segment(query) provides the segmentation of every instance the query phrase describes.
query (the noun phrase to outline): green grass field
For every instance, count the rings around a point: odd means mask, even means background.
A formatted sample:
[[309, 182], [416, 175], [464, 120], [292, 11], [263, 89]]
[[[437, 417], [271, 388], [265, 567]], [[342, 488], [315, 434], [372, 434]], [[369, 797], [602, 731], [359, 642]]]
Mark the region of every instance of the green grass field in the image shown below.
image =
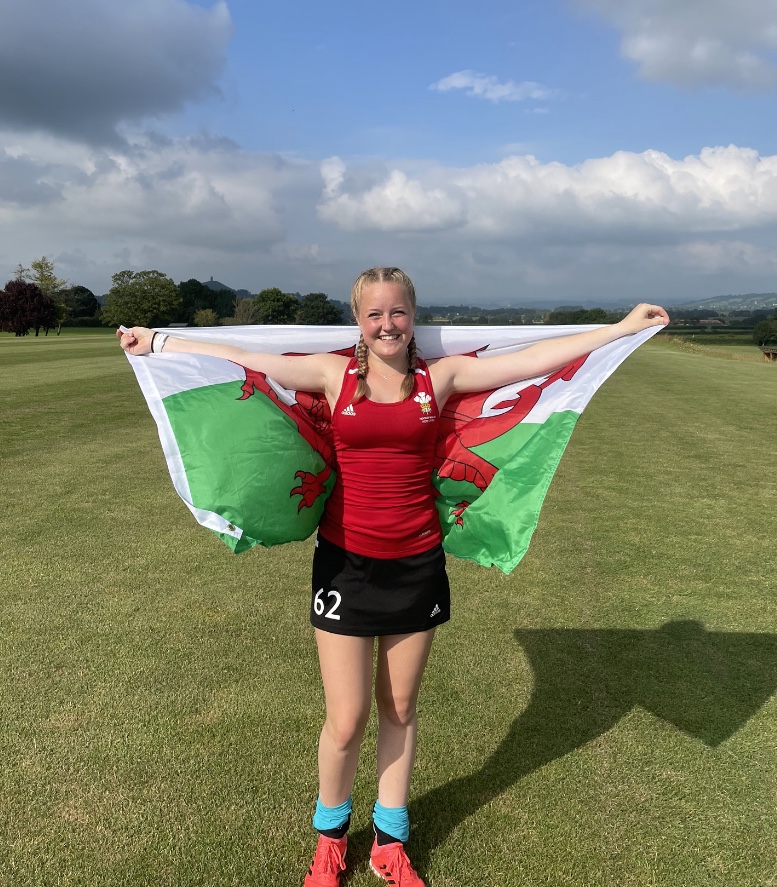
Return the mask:
[[[762, 887], [777, 884], [777, 484], [777, 366], [705, 350], [658, 342], [642, 347], [604, 386], [581, 419], [550, 490], [532, 547], [511, 577], [451, 559], [454, 619], [438, 633], [421, 699], [421, 739], [411, 799], [411, 855], [431, 887], [697, 887]], [[307, 614], [311, 542], [235, 555], [195, 522], [171, 488], [155, 429], [129, 367], [109, 333], [70, 331], [59, 338], [0, 338], [1, 605], [0, 610], [0, 886], [93, 887], [293, 887], [300, 884], [316, 839], [309, 823], [316, 794], [316, 743], [324, 708]], [[372, 726], [355, 789], [347, 887], [378, 883], [366, 867], [374, 787]]]

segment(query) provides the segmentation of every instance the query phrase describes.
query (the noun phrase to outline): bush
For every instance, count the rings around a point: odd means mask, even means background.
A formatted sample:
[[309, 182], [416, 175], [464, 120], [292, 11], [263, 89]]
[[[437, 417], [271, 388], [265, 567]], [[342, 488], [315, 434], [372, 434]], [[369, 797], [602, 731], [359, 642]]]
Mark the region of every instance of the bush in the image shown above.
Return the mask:
[[757, 324], [753, 331], [753, 341], [760, 346], [777, 343], [777, 320], [763, 320]]
[[219, 323], [219, 317], [213, 309], [200, 309], [195, 312], [193, 318], [194, 325], [198, 327], [208, 327], [217, 326]]

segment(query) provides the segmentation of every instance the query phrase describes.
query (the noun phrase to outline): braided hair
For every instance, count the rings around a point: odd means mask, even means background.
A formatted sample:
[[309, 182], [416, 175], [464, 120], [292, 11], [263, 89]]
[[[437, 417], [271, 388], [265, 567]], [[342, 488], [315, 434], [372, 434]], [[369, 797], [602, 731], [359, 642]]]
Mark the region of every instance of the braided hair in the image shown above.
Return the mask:
[[415, 371], [417, 367], [417, 350], [415, 336], [413, 335], [408, 345], [407, 353], [408, 357], [408, 368], [402, 384], [400, 395], [403, 400], [410, 395], [413, 389]]
[[362, 397], [366, 394], [366, 379], [368, 372], [368, 349], [362, 335], [360, 336], [356, 351], [356, 355], [358, 363], [357, 376], [357, 386], [354, 396], [354, 402]]

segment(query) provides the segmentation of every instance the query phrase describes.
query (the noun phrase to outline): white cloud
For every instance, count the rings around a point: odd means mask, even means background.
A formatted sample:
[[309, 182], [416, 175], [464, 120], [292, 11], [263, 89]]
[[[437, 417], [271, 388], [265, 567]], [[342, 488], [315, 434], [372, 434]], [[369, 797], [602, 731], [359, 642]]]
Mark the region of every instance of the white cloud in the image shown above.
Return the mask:
[[327, 198], [336, 198], [345, 177], [346, 167], [344, 162], [338, 157], [333, 157], [322, 161], [320, 169], [322, 177], [324, 181], [324, 193]]
[[[82, 147], [77, 155], [72, 143], [59, 158], [59, 141], [35, 136], [25, 147], [24, 136], [0, 136], [0, 142], [14, 143], [13, 156], [0, 152], [0, 267], [5, 266], [6, 276], [17, 263], [43, 254], [63, 257], [74, 265], [60, 269], [61, 275], [77, 280], [86, 268], [91, 286], [99, 275], [98, 291], [104, 291], [109, 276], [123, 267], [144, 268], [152, 261], [161, 270], [187, 278], [202, 272], [202, 265], [239, 263], [249, 256], [266, 255], [288, 238], [283, 212], [303, 217], [298, 202], [311, 207], [318, 189], [318, 170], [312, 165], [246, 152], [228, 141], [205, 138], [173, 140], [137, 136], [124, 148], [99, 149]], [[299, 244], [288, 247], [302, 255], [306, 248]], [[109, 275], [99, 270], [112, 265]]]
[[768, 0], [574, 0], [578, 6], [598, 13], [622, 33], [621, 53], [636, 64], [641, 75], [648, 80], [667, 82], [683, 87], [721, 86], [741, 90], [769, 90], [777, 88], [777, 4]]
[[496, 77], [469, 70], [463, 70], [449, 75], [430, 85], [430, 89], [441, 92], [456, 90], [463, 90], [466, 95], [491, 101], [495, 103], [503, 101], [520, 102], [531, 100], [545, 100], [555, 97], [556, 91], [530, 81], [516, 83], [511, 80], [500, 82]]
[[699, 155], [675, 160], [656, 150], [638, 154], [623, 152], [570, 167], [559, 163], [543, 164], [531, 156], [511, 156], [497, 163], [462, 169], [428, 171], [426, 181], [409, 179], [401, 170], [390, 170], [381, 181], [359, 191], [340, 192], [341, 185], [349, 179], [343, 164], [338, 167], [336, 188], [327, 179], [319, 210], [321, 217], [346, 230], [369, 229], [384, 231], [441, 230], [457, 227], [473, 237], [534, 239], [552, 232], [552, 237], [580, 242], [641, 236], [663, 239], [691, 232], [728, 232], [777, 223], [777, 157], [760, 157], [754, 150], [733, 147], [704, 149]]
[[772, 290], [777, 269], [777, 158], [739, 147], [711, 148], [678, 160], [653, 150], [640, 154], [623, 152], [571, 166], [518, 155], [464, 169], [417, 163], [382, 165], [332, 158], [316, 163], [245, 151], [227, 140], [210, 138], [170, 139], [150, 135], [133, 137], [122, 147], [88, 148], [46, 137], [0, 132], [0, 195], [0, 285], [18, 265], [44, 254], [55, 260], [59, 275], [104, 293], [117, 270], [156, 268], [178, 279], [215, 277], [233, 286], [255, 290], [276, 284], [287, 291], [324, 291], [343, 300], [357, 271], [372, 264], [399, 264], [416, 278], [423, 304], [549, 300], [559, 304], [586, 299], [683, 297]]
[[322, 162], [321, 171], [324, 182], [324, 199], [318, 208], [319, 217], [324, 221], [332, 223], [344, 230], [354, 231], [366, 228], [381, 231], [407, 232], [438, 231], [457, 226], [464, 221], [462, 206], [456, 196], [438, 187], [422, 185], [418, 180], [409, 178], [403, 171], [394, 170], [382, 181], [358, 193], [349, 193], [342, 188], [347, 187], [346, 167], [338, 157]]
[[117, 129], [121, 124], [182, 110], [186, 103], [217, 94], [217, 82], [223, 68], [233, 25], [225, 1], [219, 0], [209, 9], [185, 0], [135, 0], [131, 3], [117, 3], [112, 0], [77, 0], [68, 4], [55, 0], [0, 0], [2, 23], [0, 30], [0, 124], [9, 129], [54, 133], [76, 140], [102, 144], [118, 142]]
[[[359, 172], [339, 161], [336, 188], [324, 187], [319, 205], [319, 217], [373, 248], [376, 243], [396, 261], [425, 268], [431, 280], [424, 281], [426, 290], [441, 287], [439, 268], [444, 268], [448, 287], [453, 277], [455, 290], [436, 294], [447, 303], [459, 301], [462, 293], [488, 293], [492, 298], [528, 302], [535, 298], [557, 298], [557, 304], [583, 298], [622, 299], [633, 292], [635, 300], [665, 298], [668, 292], [678, 300], [704, 296], [717, 280], [718, 292], [767, 291], [774, 287], [775, 253], [771, 246], [777, 231], [777, 156], [762, 157], [750, 148], [706, 148], [697, 155], [677, 160], [655, 150], [637, 154], [622, 152], [574, 166], [541, 162], [530, 156], [511, 156], [497, 163], [458, 169], [430, 168], [415, 172], [412, 180], [401, 169], [392, 169], [358, 189]], [[409, 192], [413, 199], [396, 199]], [[409, 236], [423, 230], [424, 238]]]

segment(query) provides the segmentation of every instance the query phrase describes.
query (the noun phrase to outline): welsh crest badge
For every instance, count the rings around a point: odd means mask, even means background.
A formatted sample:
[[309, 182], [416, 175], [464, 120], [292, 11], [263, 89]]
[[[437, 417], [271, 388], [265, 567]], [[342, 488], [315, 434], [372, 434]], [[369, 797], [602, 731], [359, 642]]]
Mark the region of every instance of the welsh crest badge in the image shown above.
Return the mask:
[[420, 404], [422, 415], [428, 415], [431, 411], [431, 395], [423, 392], [418, 394], [413, 399]]

